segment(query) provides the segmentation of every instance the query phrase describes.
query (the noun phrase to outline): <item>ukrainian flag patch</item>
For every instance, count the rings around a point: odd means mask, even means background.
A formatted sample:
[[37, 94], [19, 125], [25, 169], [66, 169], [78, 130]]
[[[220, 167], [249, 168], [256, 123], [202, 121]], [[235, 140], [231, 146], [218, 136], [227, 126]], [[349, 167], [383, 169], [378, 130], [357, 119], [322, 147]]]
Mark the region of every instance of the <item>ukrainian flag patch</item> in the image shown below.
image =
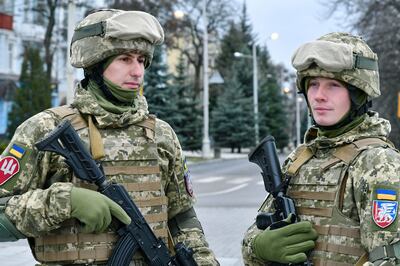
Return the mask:
[[376, 189], [376, 198], [379, 200], [391, 200], [395, 201], [397, 198], [397, 194], [395, 190], [385, 189]]
[[9, 153], [19, 159], [20, 159], [24, 156], [25, 152], [25, 149], [20, 146], [16, 144], [13, 144], [10, 150], [9, 149]]

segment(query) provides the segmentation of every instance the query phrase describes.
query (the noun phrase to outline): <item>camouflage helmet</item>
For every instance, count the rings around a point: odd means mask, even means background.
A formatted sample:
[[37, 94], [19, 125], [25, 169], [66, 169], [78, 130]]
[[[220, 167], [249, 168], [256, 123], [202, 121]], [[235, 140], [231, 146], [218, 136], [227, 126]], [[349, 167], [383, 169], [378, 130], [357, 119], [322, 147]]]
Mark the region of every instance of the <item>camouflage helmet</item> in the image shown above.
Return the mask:
[[146, 59], [145, 64], [146, 69], [150, 65], [153, 55], [154, 49], [154, 45], [160, 45], [164, 39], [164, 33], [162, 28], [156, 18], [147, 13], [139, 11], [125, 11], [113, 9], [104, 9], [88, 15], [76, 27], [72, 39], [70, 49], [70, 59], [72, 66], [79, 68], [87, 68], [94, 65], [111, 56], [121, 54], [127, 52], [138, 52], [144, 55]]
[[330, 78], [342, 81], [355, 87], [361, 90], [367, 94], [369, 99], [380, 96], [378, 62], [378, 57], [362, 39], [361, 37], [351, 35], [347, 33], [342, 33], [336, 32], [327, 34], [312, 42], [307, 43], [299, 47], [292, 56], [292, 65], [297, 71], [297, 79], [296, 81], [299, 92], [305, 93], [305, 78], [310, 77], [321, 77]]

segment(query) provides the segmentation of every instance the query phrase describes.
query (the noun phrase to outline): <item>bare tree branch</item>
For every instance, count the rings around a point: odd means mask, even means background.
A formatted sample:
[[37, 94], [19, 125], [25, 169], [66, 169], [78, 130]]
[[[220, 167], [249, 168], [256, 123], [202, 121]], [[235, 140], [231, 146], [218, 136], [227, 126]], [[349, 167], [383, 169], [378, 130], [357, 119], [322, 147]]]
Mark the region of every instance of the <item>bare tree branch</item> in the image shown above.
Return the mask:
[[397, 95], [399, 92], [398, 84], [400, 83], [400, 75], [397, 73], [400, 68], [400, 26], [398, 22], [400, 15], [400, 0], [359, 0], [355, 1], [337, 0], [327, 0], [329, 6], [332, 10], [334, 14], [344, 10], [354, 19], [353, 26], [364, 38], [373, 50], [378, 54], [380, 70], [381, 96], [375, 100], [374, 108], [384, 117], [390, 120], [392, 127], [391, 139], [399, 148], [400, 144], [400, 120], [397, 116]]

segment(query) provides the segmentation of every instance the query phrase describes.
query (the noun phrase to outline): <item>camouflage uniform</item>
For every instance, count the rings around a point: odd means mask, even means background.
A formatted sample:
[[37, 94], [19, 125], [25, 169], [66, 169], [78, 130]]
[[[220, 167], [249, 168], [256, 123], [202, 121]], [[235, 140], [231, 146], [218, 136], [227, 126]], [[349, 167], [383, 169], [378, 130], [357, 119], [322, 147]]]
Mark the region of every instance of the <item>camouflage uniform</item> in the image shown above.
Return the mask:
[[[5, 211], [7, 215], [21, 232], [30, 238], [33, 246], [33, 239], [59, 228], [61, 223], [71, 218], [70, 213], [70, 191], [72, 187], [73, 175], [61, 156], [48, 152], [38, 152], [34, 144], [52, 130], [60, 123], [60, 118], [53, 111], [44, 111], [27, 120], [17, 130], [10, 144], [1, 156], [10, 156], [10, 149], [16, 144], [26, 151], [20, 160], [21, 170], [1, 187], [0, 197], [16, 195], [9, 200]], [[185, 174], [182, 152], [179, 142], [174, 132], [166, 122], [156, 119], [155, 126], [156, 155], [161, 171], [161, 181], [162, 191], [149, 193], [162, 193], [157, 195], [149, 195], [144, 191], [131, 192], [134, 199], [166, 195], [168, 200], [164, 204], [167, 209], [169, 219], [193, 206], [194, 199], [187, 190]], [[147, 153], [142, 151], [142, 147], [129, 144], [126, 139], [131, 140], [132, 135], [144, 130], [134, 126], [148, 117], [147, 106], [143, 96], [140, 100], [140, 108], [136, 114], [123, 114], [119, 116], [109, 113], [100, 107], [89, 93], [82, 89], [78, 89], [75, 102], [73, 104], [81, 114], [93, 116], [98, 123], [98, 127], [105, 144], [105, 150], [106, 156], [104, 160], [106, 165], [108, 160], [120, 161], [133, 158], [128, 158], [131, 154], [140, 155]], [[195, 258], [199, 265], [215, 265], [214, 254], [209, 250], [202, 231], [195, 228], [183, 229], [181, 233], [173, 241], [183, 241], [195, 250]], [[139, 175], [124, 175], [110, 174], [108, 178], [122, 182], [127, 179], [132, 178], [145, 182]], [[77, 131], [89, 147], [87, 127]], [[141, 211], [145, 214], [159, 212], [149, 207]], [[107, 142], [110, 138], [118, 141], [118, 143]], [[60, 252], [64, 247], [58, 247]], [[141, 265], [136, 260], [135, 265]]]
[[[377, 226], [373, 219], [373, 203], [376, 199], [376, 189], [381, 188], [390, 188], [396, 190], [398, 200], [399, 187], [400, 157], [399, 153], [388, 145], [376, 145], [368, 146], [349, 165], [333, 155], [340, 146], [360, 140], [372, 137], [377, 137], [385, 141], [390, 130], [390, 125], [387, 121], [371, 113], [358, 127], [336, 138], [315, 137], [315, 128], [311, 128], [306, 135], [306, 143], [291, 153], [285, 162], [282, 172], [287, 172], [300, 151], [305, 147], [309, 148], [313, 153], [313, 157], [306, 162], [291, 180], [287, 193], [294, 198], [301, 220], [310, 220], [321, 229], [317, 230], [320, 234], [316, 247], [311, 256], [314, 261], [321, 259], [332, 261], [338, 265], [354, 265], [358, 259], [365, 251], [369, 252], [376, 247], [390, 243], [398, 238], [399, 223], [397, 218], [390, 226], [383, 229]], [[247, 232], [243, 244], [243, 256], [246, 265], [266, 265], [252, 255], [251, 240], [261, 231], [253, 224]], [[334, 228], [353, 229], [348, 231], [348, 235], [335, 235], [332, 231], [328, 234], [323, 235], [322, 228], [334, 223]], [[269, 197], [261, 207], [260, 211], [272, 212], [272, 197]], [[338, 195], [339, 188], [344, 189], [342, 205], [340, 207]], [[321, 210], [326, 210], [331, 214], [325, 215]], [[316, 192], [320, 195], [320, 199], [313, 199], [317, 197]], [[327, 243], [330, 243], [332, 248], [328, 248]], [[344, 173], [348, 173], [345, 180]], [[325, 163], [332, 162], [331, 166]], [[321, 198], [324, 194], [327, 198]], [[337, 247], [337, 251], [332, 250]]]
[[[209, 247], [193, 209], [195, 200], [191, 186], [189, 174], [179, 141], [173, 130], [166, 122], [149, 115], [145, 97], [138, 94], [129, 110], [119, 114], [112, 113], [104, 109], [93, 95], [79, 84], [72, 105], [50, 109], [33, 116], [18, 127], [10, 143], [1, 156], [0, 201], [6, 199], [4, 213], [19, 231], [28, 238], [33, 253], [36, 259], [46, 265], [103, 265], [109, 257], [117, 237], [111, 229], [101, 234], [89, 234], [80, 232], [82, 227], [76, 219], [71, 216], [71, 189], [76, 186], [91, 189], [96, 189], [93, 185], [85, 183], [76, 178], [62, 157], [51, 152], [38, 151], [34, 144], [55, 128], [64, 119], [70, 120], [79, 135], [96, 160], [100, 160], [108, 179], [123, 184], [131, 197], [136, 203], [155, 234], [163, 239], [167, 243], [170, 239], [173, 243], [182, 242], [194, 250], [194, 258], [199, 265], [219, 265]], [[163, 39], [162, 30], [155, 18], [143, 12], [108, 10], [91, 15], [102, 18], [120, 16], [123, 23], [131, 23], [130, 19], [144, 19], [148, 29], [140, 28], [141, 22], [136, 21], [140, 32], [130, 32], [136, 39], [126, 41], [128, 35], [124, 35], [125, 41], [118, 42], [117, 35], [113, 39], [99, 40], [98, 36], [86, 38], [91, 40], [96, 39], [104, 46], [92, 53], [96, 57], [91, 58], [80, 52], [79, 48], [85, 47], [81, 36], [73, 44], [74, 55], [71, 59], [75, 66], [87, 67], [109, 56], [132, 50], [142, 52], [146, 56], [145, 66], [148, 67], [151, 61], [153, 45]], [[131, 265], [147, 265], [141, 254], [135, 254]], [[144, 39], [137, 39], [141, 33], [147, 34]], [[121, 47], [110, 52], [112, 45]], [[120, 23], [116, 26], [124, 26]]]
[[[287, 193], [294, 199], [300, 219], [312, 222], [319, 236], [315, 243], [315, 247], [309, 256], [315, 265], [396, 265], [400, 263], [399, 197], [400, 187], [400, 155], [388, 139], [390, 124], [387, 120], [379, 118], [377, 113], [369, 111], [361, 115], [362, 122], [351, 129], [333, 137], [328, 137], [321, 134], [318, 125], [309, 129], [306, 134], [304, 143], [288, 156], [282, 168], [284, 174], [291, 177]], [[299, 57], [293, 56], [292, 61], [297, 70], [297, 84], [299, 91], [305, 94], [305, 77], [324, 77], [339, 80], [364, 92], [370, 100], [380, 95], [378, 70], [374, 63], [378, 58], [361, 39], [344, 33], [331, 33], [322, 37], [316, 42], [298, 49], [295, 54], [303, 49], [303, 53]], [[246, 233], [243, 242], [242, 251], [245, 265], [265, 265], [265, 263], [255, 256], [252, 245], [254, 238], [262, 232], [253, 224]], [[362, 66], [346, 68], [345, 63], [331, 58], [343, 56], [340, 52], [336, 53], [328, 48], [347, 50], [350, 46], [337, 47], [343, 43], [350, 44], [353, 50], [348, 50], [352, 61], [356, 54], [366, 58], [361, 58]], [[259, 211], [274, 212], [273, 197], [267, 197]], [[329, 54], [322, 56], [315, 51], [316, 46], [320, 50]], [[331, 60], [339, 64], [335, 66], [329, 65]], [[309, 50], [310, 46], [314, 49], [312, 54]]]

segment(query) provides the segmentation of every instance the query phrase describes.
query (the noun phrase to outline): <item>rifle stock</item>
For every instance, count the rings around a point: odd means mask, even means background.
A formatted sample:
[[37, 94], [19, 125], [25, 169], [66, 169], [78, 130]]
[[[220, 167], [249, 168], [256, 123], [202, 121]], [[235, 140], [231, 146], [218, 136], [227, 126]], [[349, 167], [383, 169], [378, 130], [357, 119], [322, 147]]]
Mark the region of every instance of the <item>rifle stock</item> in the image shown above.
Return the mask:
[[193, 258], [193, 251], [185, 247], [182, 243], [178, 243], [175, 247], [177, 254], [176, 256], [170, 256], [167, 246], [162, 240], [157, 238], [138, 208], [122, 185], [116, 183], [108, 182], [103, 172], [101, 165], [94, 160], [84, 146], [78, 135], [71, 125], [69, 121], [64, 120], [56, 129], [49, 133], [46, 137], [35, 144], [38, 150], [54, 152], [61, 155], [65, 158], [66, 163], [70, 166], [77, 177], [88, 182], [95, 183], [98, 187], [98, 191], [111, 199], [120, 205], [132, 219], [131, 225], [123, 225], [119, 222], [119, 227], [116, 232], [120, 237], [108, 262], [109, 266], [120, 266], [129, 265], [134, 253], [140, 248], [150, 265], [164, 266], [169, 265], [173, 266], [190, 265], [194, 266], [197, 265]]

